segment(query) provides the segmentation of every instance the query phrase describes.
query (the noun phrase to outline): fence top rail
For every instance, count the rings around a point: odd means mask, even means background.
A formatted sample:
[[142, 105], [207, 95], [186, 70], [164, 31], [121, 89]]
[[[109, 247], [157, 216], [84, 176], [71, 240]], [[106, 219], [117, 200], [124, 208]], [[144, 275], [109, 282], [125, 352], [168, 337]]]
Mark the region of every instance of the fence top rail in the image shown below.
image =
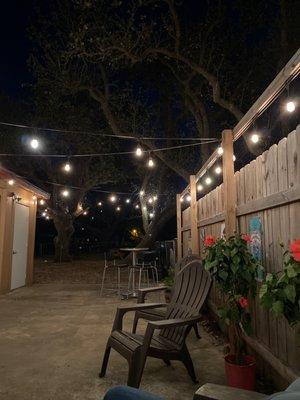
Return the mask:
[[[294, 55], [276, 77], [269, 85], [248, 111], [233, 129], [234, 141], [240, 138], [252, 124], [258, 116], [262, 114], [267, 108], [277, 97], [289, 82], [296, 78], [300, 72], [300, 47]], [[219, 157], [217, 150], [215, 150], [201, 168], [196, 174], [196, 180], [199, 180], [211, 167]], [[181, 196], [183, 196], [189, 193], [190, 185], [186, 185], [188, 186], [182, 191]]]

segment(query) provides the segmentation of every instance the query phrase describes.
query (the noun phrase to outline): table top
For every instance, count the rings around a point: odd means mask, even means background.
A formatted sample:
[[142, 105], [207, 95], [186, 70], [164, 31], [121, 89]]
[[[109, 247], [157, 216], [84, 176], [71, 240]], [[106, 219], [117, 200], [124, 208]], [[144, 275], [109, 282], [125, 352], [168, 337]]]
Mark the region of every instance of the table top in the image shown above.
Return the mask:
[[146, 251], [150, 249], [148, 248], [120, 248], [121, 251], [131, 251], [135, 252], [140, 251]]

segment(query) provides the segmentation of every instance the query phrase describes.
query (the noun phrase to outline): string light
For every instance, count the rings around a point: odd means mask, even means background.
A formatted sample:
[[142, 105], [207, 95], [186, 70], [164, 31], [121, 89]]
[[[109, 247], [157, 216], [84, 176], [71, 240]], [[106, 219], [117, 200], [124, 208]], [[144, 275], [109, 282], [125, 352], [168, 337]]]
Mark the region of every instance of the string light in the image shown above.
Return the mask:
[[145, 211], [148, 209], [146, 208], [148, 207], [144, 206], [141, 208]]
[[39, 146], [39, 141], [35, 138], [33, 138], [30, 142], [31, 149], [32, 148], [36, 150]]
[[126, 200], [127, 205], [128, 204], [130, 203], [130, 199], [128, 197]]
[[251, 140], [254, 144], [258, 143], [259, 139], [259, 135], [255, 133], [251, 135]]
[[136, 209], [139, 209], [140, 207], [137, 203], [135, 206]]
[[37, 200], [37, 196], [33, 195], [32, 198], [35, 202]]
[[42, 211], [42, 216], [45, 217], [46, 217], [47, 213], [44, 211], [43, 213]]
[[110, 201], [113, 203], [115, 203], [117, 199], [115, 195], [111, 195], [110, 197]]
[[208, 186], [209, 185], [212, 183], [212, 179], [209, 177], [208, 176], [205, 180], [205, 182]]
[[39, 202], [40, 205], [44, 205], [45, 203], [45, 202], [42, 198]]
[[151, 204], [153, 203], [153, 198], [150, 197], [148, 200], [148, 203]]
[[154, 216], [154, 212], [150, 212], [149, 215], [150, 218], [153, 218]]
[[63, 167], [64, 171], [68, 173], [69, 172], [70, 172], [72, 168], [70, 163], [68, 162], [66, 163], [65, 163]]
[[143, 196], [145, 194], [144, 190], [142, 190], [139, 192], [140, 196]]
[[153, 200], [155, 203], [158, 199], [158, 196], [156, 194], [153, 198]]
[[191, 201], [191, 195], [187, 195], [186, 197], [186, 201], [189, 202]]
[[85, 216], [89, 213], [86, 211], [84, 211], [83, 214]]
[[288, 101], [290, 102], [287, 102], [286, 106], [286, 110], [290, 113], [294, 112], [296, 107], [295, 103], [292, 101]]
[[63, 190], [61, 194], [62, 194], [63, 197], [68, 197], [69, 195], [69, 191], [67, 190]]
[[219, 156], [222, 156], [224, 152], [223, 148], [221, 147], [223, 146], [219, 146], [217, 149], [217, 152]]
[[9, 179], [11, 180], [8, 180], [8, 184], [11, 186], [13, 186], [15, 182], [13, 179]]
[[222, 170], [223, 169], [219, 166], [218, 165], [215, 169], [215, 173], [219, 175], [220, 173], [221, 175]]
[[119, 206], [117, 206], [116, 209], [117, 212], [121, 211], [121, 207]]
[[203, 190], [203, 185], [199, 184], [197, 186], [197, 191], [200, 192]]
[[50, 218], [47, 214], [46, 216], [46, 220], [49, 220]]
[[102, 206], [102, 202], [100, 202], [102, 201], [98, 202], [98, 206], [101, 207]]
[[147, 163], [147, 164], [149, 168], [153, 168], [155, 165], [154, 161], [150, 156]]
[[139, 145], [136, 149], [135, 153], [137, 157], [141, 157], [143, 154], [143, 153], [142, 149]]

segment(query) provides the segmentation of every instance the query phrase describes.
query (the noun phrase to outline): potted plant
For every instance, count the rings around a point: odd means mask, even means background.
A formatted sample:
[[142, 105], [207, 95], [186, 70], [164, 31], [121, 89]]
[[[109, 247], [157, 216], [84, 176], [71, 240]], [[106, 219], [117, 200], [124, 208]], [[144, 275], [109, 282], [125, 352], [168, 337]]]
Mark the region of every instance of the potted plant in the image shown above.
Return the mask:
[[243, 336], [251, 333], [251, 321], [249, 309], [249, 299], [255, 296], [256, 292], [256, 276], [259, 265], [250, 252], [248, 246], [251, 239], [249, 235], [236, 235], [226, 239], [222, 238], [216, 240], [211, 236], [206, 237], [205, 242], [205, 253], [204, 266], [210, 272], [220, 291], [224, 298], [224, 306], [218, 310], [219, 317], [223, 319], [228, 327], [229, 347], [229, 352], [225, 357], [225, 371], [229, 386], [252, 390], [255, 388], [255, 361], [254, 357], [246, 354]]
[[173, 268], [169, 268], [168, 273], [168, 274], [163, 280], [163, 284], [166, 286], [165, 291], [165, 299], [166, 303], [169, 303], [171, 299], [171, 295], [172, 289], [174, 285], [175, 279], [175, 271]]
[[263, 306], [273, 312], [276, 317], [284, 316], [292, 328], [296, 330], [298, 344], [300, 340], [300, 331], [299, 327], [300, 317], [300, 238], [292, 243], [291, 242], [289, 250], [284, 251], [283, 256], [283, 270], [276, 274], [272, 273], [268, 273], [265, 278], [259, 292], [260, 301]]

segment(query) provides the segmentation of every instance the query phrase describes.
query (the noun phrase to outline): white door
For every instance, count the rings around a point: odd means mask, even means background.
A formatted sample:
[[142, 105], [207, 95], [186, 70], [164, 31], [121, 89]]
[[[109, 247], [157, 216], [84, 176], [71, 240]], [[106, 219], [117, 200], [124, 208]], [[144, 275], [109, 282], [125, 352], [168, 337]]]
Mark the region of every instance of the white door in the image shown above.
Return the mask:
[[14, 231], [13, 242], [12, 270], [11, 279], [11, 289], [13, 289], [24, 286], [26, 281], [27, 254], [28, 240], [29, 216], [29, 207], [21, 204], [15, 203]]

